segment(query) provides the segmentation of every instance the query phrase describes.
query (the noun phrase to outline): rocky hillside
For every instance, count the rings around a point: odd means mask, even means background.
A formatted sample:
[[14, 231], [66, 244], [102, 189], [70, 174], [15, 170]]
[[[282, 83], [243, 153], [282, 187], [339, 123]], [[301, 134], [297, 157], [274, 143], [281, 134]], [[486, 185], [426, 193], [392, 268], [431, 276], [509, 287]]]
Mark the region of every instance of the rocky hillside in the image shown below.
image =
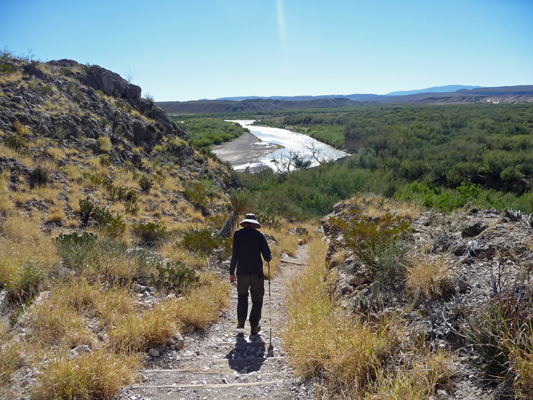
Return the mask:
[[[441, 398], [479, 399], [530, 398], [531, 392], [528, 367], [517, 364], [516, 358], [531, 356], [530, 325], [533, 302], [531, 271], [533, 264], [533, 233], [531, 217], [512, 210], [505, 211], [472, 209], [448, 215], [425, 212], [373, 196], [362, 197], [338, 203], [333, 213], [322, 219], [322, 225], [330, 244], [326, 261], [334, 282], [330, 292], [347, 311], [378, 320], [393, 315], [399, 315], [407, 321], [408, 333], [413, 339], [423, 337], [431, 349], [445, 349], [459, 356], [452, 381], [455, 393], [441, 393]], [[398, 228], [402, 222], [409, 227], [403, 230]]]
[[[141, 88], [124, 80], [117, 74], [96, 65], [91, 66], [83, 65], [71, 60], [52, 61], [47, 63], [27, 62], [13, 59], [1, 61], [0, 90], [0, 127], [4, 136], [23, 133], [26, 140], [30, 141], [42, 136], [59, 140], [66, 147], [76, 145], [79, 150], [92, 152], [96, 154], [100, 152], [96, 140], [103, 137], [109, 138], [112, 145], [113, 162], [129, 161], [139, 164], [142, 154], [133, 155], [133, 146], [140, 146], [147, 155], [161, 139], [185, 138], [185, 133], [174, 123], [168, 119], [162, 109], [154, 105], [153, 101], [141, 97]], [[192, 155], [192, 150], [183, 148], [183, 152]]]
[[[131, 174], [130, 180], [138, 181], [141, 174], [164, 191], [163, 197], [169, 196], [168, 200], [177, 204], [176, 196], [191, 206], [189, 199], [178, 192], [162, 189], [168, 179], [167, 187], [183, 188], [183, 184], [209, 179], [219, 188], [225, 188], [227, 169], [195, 152], [187, 143], [186, 133], [167, 117], [164, 111], [150, 99], [141, 97], [141, 88], [126, 81], [117, 74], [96, 65], [83, 65], [71, 60], [50, 61], [46, 63], [28, 62], [17, 59], [4, 59], [0, 63], [0, 175], [5, 181], [4, 201], [0, 211], [6, 212], [14, 201], [13, 194], [24, 192], [23, 186], [28, 184], [28, 190], [48, 179], [55, 184], [63, 183], [62, 190], [75, 192], [73, 184], [86, 187], [76, 193], [78, 197], [98, 192], [103, 180], [109, 179], [109, 187], [126, 179], [126, 174]], [[65, 196], [67, 213], [79, 208]], [[107, 192], [100, 200], [110, 207], [113, 196]], [[143, 193], [138, 183], [132, 182], [138, 192]], [[166, 214], [181, 213], [168, 210]]]

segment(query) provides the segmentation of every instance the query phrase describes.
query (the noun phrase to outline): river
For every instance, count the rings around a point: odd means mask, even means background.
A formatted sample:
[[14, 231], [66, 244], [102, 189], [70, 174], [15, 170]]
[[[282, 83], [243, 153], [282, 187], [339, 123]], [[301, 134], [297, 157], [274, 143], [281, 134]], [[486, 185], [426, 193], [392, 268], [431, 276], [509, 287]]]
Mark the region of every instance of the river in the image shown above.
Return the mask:
[[305, 160], [310, 160], [312, 168], [320, 164], [313, 156], [313, 150], [320, 160], [335, 160], [349, 155], [348, 154], [314, 139], [306, 135], [294, 132], [284, 129], [252, 125], [255, 120], [232, 120], [228, 122], [235, 122], [248, 129], [259, 141], [255, 141], [254, 145], [257, 150], [245, 152], [238, 146], [233, 152], [231, 143], [226, 143], [216, 147], [213, 151], [221, 160], [229, 162], [235, 170], [244, 170], [248, 168], [251, 170], [256, 170], [266, 166], [276, 170], [275, 166], [272, 160], [279, 160], [283, 158], [287, 158], [289, 154], [296, 153]]

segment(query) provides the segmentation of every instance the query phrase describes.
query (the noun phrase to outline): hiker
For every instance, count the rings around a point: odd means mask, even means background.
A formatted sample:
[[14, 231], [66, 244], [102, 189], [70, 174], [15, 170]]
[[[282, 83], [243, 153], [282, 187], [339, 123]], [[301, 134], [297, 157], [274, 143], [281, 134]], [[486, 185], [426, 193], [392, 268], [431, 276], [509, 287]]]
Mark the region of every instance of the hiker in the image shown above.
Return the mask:
[[237, 313], [238, 322], [237, 329], [244, 329], [248, 310], [248, 294], [250, 291], [252, 302], [252, 307], [249, 318], [251, 329], [251, 335], [256, 335], [260, 329], [261, 312], [263, 303], [264, 290], [264, 279], [263, 266], [261, 255], [265, 261], [269, 262], [272, 258], [270, 249], [264, 235], [258, 230], [261, 226], [254, 214], [246, 214], [245, 219], [240, 224], [243, 228], [236, 231], [233, 236], [233, 245], [232, 256], [230, 266], [230, 283], [237, 283], [238, 298]]

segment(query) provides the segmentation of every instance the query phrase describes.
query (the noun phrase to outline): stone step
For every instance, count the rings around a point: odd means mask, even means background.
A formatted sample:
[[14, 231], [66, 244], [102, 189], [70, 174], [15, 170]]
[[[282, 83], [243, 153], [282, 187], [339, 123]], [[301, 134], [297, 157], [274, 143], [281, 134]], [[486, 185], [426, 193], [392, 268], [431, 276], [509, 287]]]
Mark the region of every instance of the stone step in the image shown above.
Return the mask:
[[248, 382], [250, 383], [242, 382], [237, 383], [205, 384], [183, 384], [161, 385], [133, 385], [129, 388], [134, 389], [177, 389], [184, 388], [215, 389], [231, 389], [237, 387], [265, 386], [278, 384], [283, 383], [283, 380], [275, 380], [277, 381], [253, 382]]
[[307, 390], [307, 388], [289, 382], [276, 380], [247, 384], [229, 384], [182, 386], [172, 386], [158, 387], [144, 386], [140, 385], [136, 388], [131, 388], [125, 391], [121, 397], [123, 399], [147, 400], [150, 399], [186, 400], [192, 399], [213, 400], [218, 400], [232, 398], [243, 399], [266, 400], [284, 400], [304, 398], [314, 398], [306, 394], [304, 397], [300, 397], [299, 394], [304, 393], [302, 389]]
[[247, 365], [241, 367], [240, 371], [232, 369], [226, 366], [222, 369], [214, 371], [200, 371], [193, 369], [184, 369], [174, 370], [163, 373], [143, 373], [144, 380], [141, 386], [161, 386], [176, 385], [180, 386], [188, 384], [195, 385], [203, 384], [204, 385], [209, 384], [248, 383], [269, 381], [287, 378], [287, 372], [273, 367], [269, 368], [268, 372], [261, 370], [256, 371], [247, 369], [254, 366]]

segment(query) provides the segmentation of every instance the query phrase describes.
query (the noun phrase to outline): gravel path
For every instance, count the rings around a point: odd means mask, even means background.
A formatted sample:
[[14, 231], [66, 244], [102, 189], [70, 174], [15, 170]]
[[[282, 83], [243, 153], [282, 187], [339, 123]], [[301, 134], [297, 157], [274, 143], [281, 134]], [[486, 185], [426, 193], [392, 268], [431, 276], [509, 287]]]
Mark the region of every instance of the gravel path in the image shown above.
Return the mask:
[[146, 363], [146, 369], [142, 370], [143, 381], [124, 389], [118, 399], [123, 400], [196, 399], [297, 399], [306, 400], [315, 399], [315, 389], [312, 381], [306, 381], [293, 377], [282, 346], [280, 331], [284, 323], [284, 311], [283, 304], [286, 290], [285, 283], [306, 263], [307, 246], [300, 246], [295, 257], [284, 258], [276, 276], [271, 283], [272, 325], [270, 319], [267, 283], [262, 323], [262, 329], [258, 335], [249, 336], [249, 325], [247, 321], [245, 330], [236, 330], [236, 311], [237, 295], [236, 288], [232, 289], [230, 310], [224, 310], [219, 321], [202, 334], [195, 334], [185, 338], [185, 347], [179, 351], [170, 351], [159, 357], [151, 357]]

